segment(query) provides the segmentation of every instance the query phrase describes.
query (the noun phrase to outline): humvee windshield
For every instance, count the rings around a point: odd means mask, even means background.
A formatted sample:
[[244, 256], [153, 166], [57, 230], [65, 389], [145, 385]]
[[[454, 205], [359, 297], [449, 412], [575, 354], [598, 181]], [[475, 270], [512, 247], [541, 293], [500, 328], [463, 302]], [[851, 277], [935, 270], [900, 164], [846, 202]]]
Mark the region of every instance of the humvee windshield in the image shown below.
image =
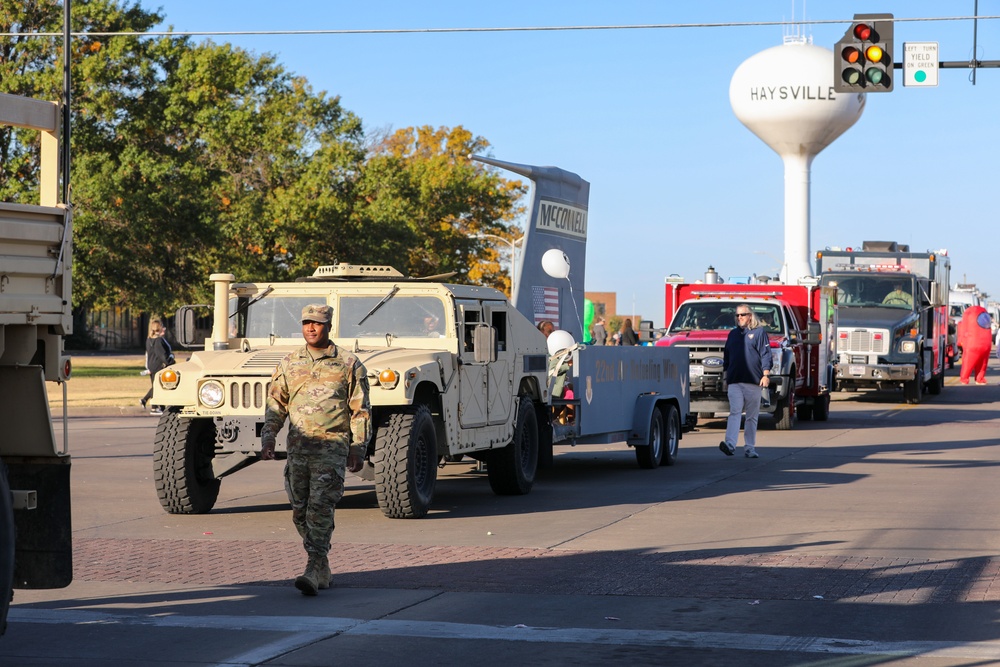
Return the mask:
[[[304, 307], [316, 303], [322, 303], [324, 299], [314, 296], [267, 296], [238, 312], [235, 318], [230, 319], [230, 337], [263, 338], [274, 336], [280, 338], [302, 338], [301, 314]], [[243, 297], [238, 301], [234, 300], [230, 302], [230, 311], [235, 312], [249, 300]]]
[[339, 312], [333, 313], [336, 324], [333, 336], [342, 338], [381, 337], [390, 332], [395, 337], [445, 337], [445, 315], [444, 304], [439, 298], [431, 296], [401, 296], [397, 294], [384, 303], [376, 311], [371, 311], [385, 297], [379, 296], [353, 296], [341, 297], [339, 301]]
[[[697, 301], [683, 304], [678, 310], [667, 333], [672, 334], [700, 330], [729, 330], [736, 326], [735, 312], [739, 304], [735, 302], [724, 302]], [[777, 306], [769, 304], [750, 304], [751, 309], [768, 333], [781, 334], [783, 325]]]
[[[366, 319], [366, 315], [382, 300], [383, 296], [358, 296], [342, 297], [334, 308], [334, 324], [331, 337], [351, 338], [358, 337], [381, 337], [390, 332], [395, 337], [445, 337], [445, 306], [439, 298], [430, 296], [396, 296], [385, 302]], [[321, 296], [297, 296], [270, 295], [253, 303], [230, 320], [230, 337], [267, 338], [273, 335], [278, 338], [302, 338], [301, 312], [306, 305], [325, 302]], [[230, 312], [235, 312], [250, 299], [243, 298], [239, 300], [233, 299], [230, 304]]]

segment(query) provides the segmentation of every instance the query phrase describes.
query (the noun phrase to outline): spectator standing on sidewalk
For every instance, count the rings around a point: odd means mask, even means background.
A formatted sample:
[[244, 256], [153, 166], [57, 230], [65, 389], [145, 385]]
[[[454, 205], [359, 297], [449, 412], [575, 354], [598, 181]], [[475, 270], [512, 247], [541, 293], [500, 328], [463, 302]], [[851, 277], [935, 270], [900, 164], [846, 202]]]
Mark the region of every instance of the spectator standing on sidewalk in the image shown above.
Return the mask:
[[740, 429], [741, 416], [745, 411], [744, 430], [744, 453], [747, 458], [758, 458], [755, 447], [762, 388], [769, 388], [769, 377], [772, 361], [769, 339], [765, 329], [748, 304], [738, 304], [736, 311], [736, 327], [730, 331], [725, 346], [723, 367], [728, 384], [727, 393], [730, 407], [725, 438], [719, 445], [721, 451], [728, 456], [734, 455]]
[[284, 473], [286, 492], [291, 505], [293, 522], [303, 540], [308, 562], [304, 572], [293, 584], [305, 595], [317, 595], [317, 590], [329, 588], [331, 576], [329, 557], [336, 505], [343, 496], [345, 470], [358, 473], [362, 468], [372, 430], [367, 373], [359, 358], [330, 341], [332, 308], [324, 304], [307, 305], [302, 312], [302, 332], [306, 345], [285, 357], [276, 367], [271, 381], [261, 436], [261, 459], [275, 459], [276, 436], [288, 418], [287, 457]]
[[[165, 331], [161, 319], [151, 319], [149, 325], [147, 338], [145, 344], [146, 370], [150, 378], [151, 385], [149, 390], [139, 402], [144, 409], [153, 394], [153, 384], [156, 373], [174, 363], [174, 357], [171, 347], [165, 337]], [[151, 414], [162, 414], [162, 406], [152, 406]]]
[[631, 319], [625, 319], [621, 332], [620, 345], [625, 346], [635, 346], [639, 345], [639, 340], [637, 335], [633, 328]]

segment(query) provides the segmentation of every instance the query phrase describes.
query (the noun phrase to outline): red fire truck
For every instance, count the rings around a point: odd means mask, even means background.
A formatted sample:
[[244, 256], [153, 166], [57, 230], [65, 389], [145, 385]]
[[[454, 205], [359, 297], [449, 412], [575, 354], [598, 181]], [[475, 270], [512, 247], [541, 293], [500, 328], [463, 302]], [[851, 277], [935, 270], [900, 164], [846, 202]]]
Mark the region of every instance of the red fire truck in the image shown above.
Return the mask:
[[[831, 390], [834, 379], [836, 325], [835, 290], [813, 284], [788, 285], [773, 282], [750, 284], [729, 284], [717, 282], [690, 283], [668, 278], [666, 282], [666, 312], [667, 330], [657, 345], [686, 347], [689, 351], [690, 369], [690, 414], [696, 417], [709, 418], [718, 412], [728, 412], [729, 407], [723, 371], [723, 352], [728, 332], [736, 326], [735, 313], [738, 304], [746, 303], [766, 327], [772, 349], [771, 382], [767, 398], [762, 395], [761, 412], [773, 415], [776, 429], [787, 430], [793, 427], [796, 417], [825, 421], [828, 417]], [[716, 273], [712, 271], [705, 275], [708, 280], [717, 280]]]

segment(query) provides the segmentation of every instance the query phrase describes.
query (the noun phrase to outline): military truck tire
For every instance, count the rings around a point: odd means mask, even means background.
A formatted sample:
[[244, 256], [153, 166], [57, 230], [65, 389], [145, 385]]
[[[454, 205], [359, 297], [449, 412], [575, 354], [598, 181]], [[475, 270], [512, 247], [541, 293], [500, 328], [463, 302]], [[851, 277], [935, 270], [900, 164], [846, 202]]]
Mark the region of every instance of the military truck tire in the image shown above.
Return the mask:
[[487, 469], [490, 486], [496, 495], [524, 495], [530, 492], [537, 474], [539, 454], [539, 434], [537, 418], [531, 398], [520, 397], [512, 442], [503, 448], [490, 451], [487, 457]]
[[374, 458], [376, 496], [381, 510], [386, 517], [412, 519], [424, 517], [429, 510], [436, 481], [437, 465], [436, 431], [430, 410], [423, 405], [405, 411], [388, 413], [378, 426]]
[[776, 430], [790, 430], [794, 427], [795, 413], [795, 389], [794, 385], [795, 369], [793, 367], [789, 377], [793, 379], [787, 395], [784, 399], [779, 401], [774, 413], [774, 424]]
[[813, 406], [813, 420], [815, 421], [824, 422], [828, 420], [831, 397], [828, 393], [824, 395], [817, 397]]
[[658, 467], [663, 459], [665, 431], [663, 415], [659, 409], [653, 408], [648, 435], [647, 444], [634, 446], [637, 463], [641, 469], [653, 469]]
[[675, 465], [678, 453], [681, 430], [680, 418], [678, 410], [674, 405], [668, 404], [661, 411], [664, 416], [665, 432], [665, 447], [661, 463], [665, 466], [670, 466]]
[[214, 475], [212, 470], [215, 442], [215, 430], [213, 421], [209, 418], [182, 418], [173, 410], [168, 409], [160, 418], [155, 437], [153, 454], [154, 480], [158, 498], [164, 510], [172, 514], [202, 514], [210, 512], [217, 499], [221, 483]]
[[15, 530], [13, 520], [13, 502], [8, 479], [6, 465], [0, 460], [0, 635], [4, 635], [9, 607], [12, 598], [13, 588], [15, 545]]

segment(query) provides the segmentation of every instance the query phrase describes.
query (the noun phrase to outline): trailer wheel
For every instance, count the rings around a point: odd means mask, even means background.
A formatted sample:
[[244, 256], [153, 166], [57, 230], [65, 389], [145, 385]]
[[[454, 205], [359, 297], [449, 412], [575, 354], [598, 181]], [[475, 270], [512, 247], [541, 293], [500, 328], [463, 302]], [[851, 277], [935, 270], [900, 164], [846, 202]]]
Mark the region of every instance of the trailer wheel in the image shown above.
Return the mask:
[[666, 447], [663, 453], [662, 464], [666, 466], [671, 466], [675, 464], [677, 458], [679, 447], [679, 442], [681, 435], [681, 427], [678, 409], [673, 404], [668, 404], [663, 411], [664, 415]]
[[212, 468], [215, 443], [215, 429], [213, 420], [209, 418], [180, 418], [175, 410], [169, 408], [160, 418], [155, 437], [153, 453], [154, 480], [158, 498], [164, 510], [172, 514], [205, 514], [212, 509], [217, 499], [221, 483], [214, 475]]
[[532, 487], [537, 473], [539, 454], [539, 439], [538, 424], [534, 406], [530, 398], [522, 397], [519, 403], [512, 442], [503, 448], [490, 451], [487, 456], [487, 471], [492, 491], [498, 495], [523, 495], [529, 493]]
[[664, 444], [665, 434], [663, 413], [658, 409], [653, 408], [648, 435], [648, 444], [635, 446], [635, 453], [637, 462], [640, 468], [647, 469], [654, 469], [660, 465], [664, 455]]
[[8, 479], [6, 465], [0, 460], [0, 636], [5, 632], [8, 612], [13, 593], [14, 562], [15, 550], [15, 530], [13, 520], [13, 501]]
[[828, 420], [831, 397], [828, 393], [818, 397], [817, 397], [813, 407], [813, 420], [816, 421], [824, 422]]
[[780, 430], [790, 430], [794, 427], [795, 413], [795, 388], [794, 384], [795, 372], [794, 367], [789, 375], [791, 384], [787, 395], [784, 400], [779, 401], [774, 413], [775, 425], [775, 429]]
[[433, 496], [437, 470], [437, 454], [436, 433], [432, 415], [426, 406], [422, 405], [410, 410], [390, 413], [383, 418], [377, 429], [375, 453], [372, 459], [375, 470], [375, 483], [377, 500], [384, 515], [390, 518], [421, 518], [428, 513]]

